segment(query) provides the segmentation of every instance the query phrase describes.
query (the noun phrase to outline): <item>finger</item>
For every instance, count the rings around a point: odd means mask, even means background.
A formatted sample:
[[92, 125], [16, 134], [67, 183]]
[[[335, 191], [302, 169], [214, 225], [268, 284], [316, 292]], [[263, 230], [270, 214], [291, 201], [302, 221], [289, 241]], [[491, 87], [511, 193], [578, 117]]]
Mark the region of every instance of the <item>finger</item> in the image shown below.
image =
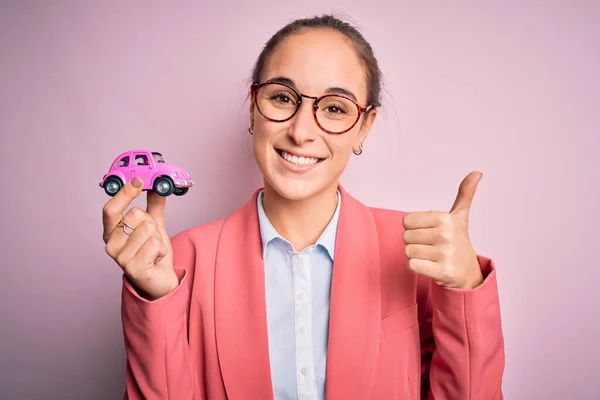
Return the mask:
[[[123, 221], [129, 225], [136, 227], [140, 224], [145, 221], [151, 221], [154, 226], [155, 226], [158, 233], [159, 237], [164, 244], [168, 252], [171, 248], [169, 237], [165, 229], [164, 224], [162, 225], [160, 224], [161, 220], [158, 221], [146, 211], [144, 211], [137, 207], [133, 207], [123, 218]], [[162, 257], [155, 262], [159, 262], [166, 253], [163, 256], [161, 252]]]
[[154, 225], [157, 233], [161, 239], [160, 232], [157, 227], [156, 223], [150, 215], [138, 207], [132, 207], [122, 218], [122, 226], [118, 223], [117, 227], [110, 233], [108, 238], [106, 241], [106, 252], [120, 264], [121, 264], [116, 258], [122, 251], [124, 247], [130, 238], [145, 221], [147, 221]]
[[158, 224], [164, 227], [164, 213], [166, 202], [166, 197], [160, 195], [153, 191], [147, 191], [147, 206], [146, 211], [149, 215], [153, 217]]
[[405, 244], [417, 244], [432, 245], [436, 243], [436, 239], [438, 235], [436, 228], [424, 228], [420, 229], [415, 229], [405, 230], [403, 236], [403, 240]]
[[440, 261], [440, 256], [439, 251], [436, 247], [428, 245], [418, 244], [410, 244], [405, 247], [405, 255], [410, 259], [417, 259], [433, 261]]
[[437, 262], [429, 260], [425, 260], [414, 258], [408, 259], [408, 267], [413, 273], [421, 275], [437, 280], [439, 277], [441, 268]]
[[118, 193], [106, 203], [103, 209], [103, 240], [107, 241], [108, 237], [115, 228], [121, 219], [123, 213], [131, 203], [142, 191], [143, 187], [142, 179], [136, 178], [124, 185]]
[[151, 269], [154, 264], [154, 260], [159, 256], [162, 241], [153, 236], [147, 239], [138, 250], [133, 257], [126, 265], [124, 268], [125, 273], [135, 280], [142, 279], [150, 277]]
[[450, 213], [456, 213], [463, 212], [468, 214], [470, 210], [476, 190], [477, 186], [483, 175], [479, 172], [472, 172], [464, 178], [459, 187], [458, 191], [457, 196], [450, 210]]
[[161, 244], [158, 255], [162, 258], [167, 252], [166, 246], [162, 243], [162, 239], [155, 222], [151, 220], [146, 220], [139, 225], [129, 237], [116, 258], [117, 263], [122, 266], [128, 265], [146, 241], [152, 237], [156, 238]]
[[406, 214], [403, 219], [403, 225], [406, 230], [419, 229], [433, 228], [446, 223], [450, 222], [450, 216], [448, 213], [435, 211], [426, 211], [424, 212], [415, 212]]

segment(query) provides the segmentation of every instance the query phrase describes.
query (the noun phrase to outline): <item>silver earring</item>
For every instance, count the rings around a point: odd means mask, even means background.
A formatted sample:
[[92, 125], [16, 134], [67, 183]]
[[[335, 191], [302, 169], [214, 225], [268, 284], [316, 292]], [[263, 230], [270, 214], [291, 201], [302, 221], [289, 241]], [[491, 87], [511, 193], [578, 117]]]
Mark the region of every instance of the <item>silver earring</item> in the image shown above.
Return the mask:
[[357, 155], [361, 155], [363, 151], [363, 144], [361, 143], [359, 144], [359, 148], [360, 150], [358, 152], [354, 150], [353, 151], [354, 154]]

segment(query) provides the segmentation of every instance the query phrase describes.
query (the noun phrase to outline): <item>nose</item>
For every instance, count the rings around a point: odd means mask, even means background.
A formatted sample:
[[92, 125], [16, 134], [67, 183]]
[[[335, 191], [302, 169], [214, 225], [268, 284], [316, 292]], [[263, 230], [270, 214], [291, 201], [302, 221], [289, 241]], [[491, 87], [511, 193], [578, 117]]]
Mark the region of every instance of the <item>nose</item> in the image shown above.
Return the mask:
[[315, 140], [318, 133], [317, 131], [318, 127], [314, 120], [314, 116], [312, 110], [313, 104], [313, 100], [305, 98], [296, 114], [292, 119], [288, 132], [288, 136], [294, 141], [296, 145], [301, 146], [307, 142], [310, 142]]

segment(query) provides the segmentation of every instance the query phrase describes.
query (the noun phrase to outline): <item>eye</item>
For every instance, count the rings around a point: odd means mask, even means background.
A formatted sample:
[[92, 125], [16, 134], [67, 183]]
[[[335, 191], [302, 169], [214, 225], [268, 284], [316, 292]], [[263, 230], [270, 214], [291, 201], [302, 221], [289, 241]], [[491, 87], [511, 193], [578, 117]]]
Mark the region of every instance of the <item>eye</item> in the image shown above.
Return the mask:
[[274, 93], [270, 96], [270, 100], [271, 100], [278, 103], [285, 104], [295, 104], [295, 102], [293, 98], [288, 94], [284, 92], [276, 92], [278, 93]]
[[325, 106], [325, 110], [327, 113], [336, 114], [343, 114], [347, 113], [347, 110], [341, 105], [337, 105], [333, 104], [326, 107]]

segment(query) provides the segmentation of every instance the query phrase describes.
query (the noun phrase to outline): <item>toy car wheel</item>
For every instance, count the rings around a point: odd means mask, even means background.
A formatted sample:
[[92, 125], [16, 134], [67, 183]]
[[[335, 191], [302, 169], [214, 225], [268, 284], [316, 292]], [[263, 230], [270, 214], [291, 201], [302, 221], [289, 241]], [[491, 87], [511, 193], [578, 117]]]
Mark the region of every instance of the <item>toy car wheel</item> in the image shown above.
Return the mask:
[[107, 178], [104, 184], [104, 189], [107, 195], [111, 196], [111, 197], [116, 195], [122, 187], [123, 185], [122, 180], [117, 177], [111, 177]]
[[175, 188], [173, 181], [167, 177], [160, 177], [155, 180], [153, 187], [153, 190], [160, 195], [164, 197], [171, 195], [174, 192]]
[[187, 188], [176, 188], [174, 191], [174, 195], [178, 196], [182, 196], [184, 195], [188, 192], [189, 188], [185, 187]]

